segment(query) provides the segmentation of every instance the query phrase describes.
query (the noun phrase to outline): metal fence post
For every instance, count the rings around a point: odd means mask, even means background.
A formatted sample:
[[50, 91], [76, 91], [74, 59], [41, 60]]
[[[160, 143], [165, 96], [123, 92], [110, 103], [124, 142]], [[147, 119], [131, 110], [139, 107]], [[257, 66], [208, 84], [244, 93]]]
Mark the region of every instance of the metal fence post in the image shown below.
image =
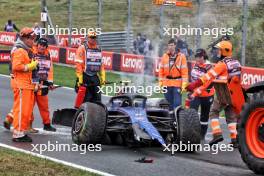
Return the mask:
[[[98, 0], [98, 11], [97, 20], [97, 24], [98, 28], [102, 28], [102, 8], [103, 0]], [[101, 43], [101, 38], [102, 37], [98, 36], [98, 41], [100, 45]]]
[[[46, 0], [41, 0], [41, 10], [42, 12], [46, 12], [46, 8], [45, 10], [46, 6]], [[47, 23], [43, 21], [42, 26], [43, 24], [43, 28], [47, 27], [46, 26], [45, 24]]]
[[126, 49], [127, 47], [127, 52], [130, 52], [130, 38], [131, 24], [131, 1], [133, 0], [128, 0], [128, 9], [127, 24], [127, 45]]
[[70, 31], [68, 38], [68, 42], [70, 48], [71, 46], [71, 42], [72, 28], [72, 0], [68, 0], [68, 23], [69, 33]]
[[160, 33], [159, 31], [160, 35], [159, 50], [159, 55], [160, 57], [163, 53], [163, 39], [164, 35], [163, 37], [164, 29], [163, 30], [164, 26], [164, 5], [161, 5], [160, 8]]
[[[202, 24], [201, 23], [201, 14], [203, 6], [203, 0], [197, 0], [198, 5], [198, 9], [197, 22], [196, 27], [200, 29]], [[199, 33], [196, 37], [195, 46], [196, 48], [194, 49], [197, 49], [201, 47], [201, 36]]]
[[245, 63], [245, 59], [246, 55], [245, 57], [246, 51], [247, 35], [247, 26], [248, 10], [248, 0], [243, 0], [243, 19], [242, 34], [242, 42], [241, 57], [241, 63], [244, 67]]

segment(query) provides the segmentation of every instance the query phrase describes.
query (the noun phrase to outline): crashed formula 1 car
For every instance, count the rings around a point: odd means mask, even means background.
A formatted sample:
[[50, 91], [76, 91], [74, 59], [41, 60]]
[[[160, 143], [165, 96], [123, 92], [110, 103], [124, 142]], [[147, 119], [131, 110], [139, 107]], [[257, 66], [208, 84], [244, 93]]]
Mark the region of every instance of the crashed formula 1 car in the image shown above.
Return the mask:
[[144, 96], [138, 95], [124, 95], [115, 96], [110, 98], [109, 102], [105, 105], [101, 103], [95, 103], [87, 102], [82, 104], [79, 108], [73, 109], [64, 109], [55, 111], [53, 115], [53, 124], [62, 125], [72, 127], [72, 139], [74, 143], [81, 144], [99, 143], [106, 144], [118, 144], [131, 146], [136, 145], [145, 144], [149, 145], [154, 143], [163, 145], [167, 144], [178, 143], [195, 144], [200, 144], [200, 123], [198, 113], [192, 109], [184, 109], [180, 107], [176, 108], [173, 112], [168, 110], [169, 105], [164, 99], [159, 99], [154, 102], [154, 99], [148, 99]]

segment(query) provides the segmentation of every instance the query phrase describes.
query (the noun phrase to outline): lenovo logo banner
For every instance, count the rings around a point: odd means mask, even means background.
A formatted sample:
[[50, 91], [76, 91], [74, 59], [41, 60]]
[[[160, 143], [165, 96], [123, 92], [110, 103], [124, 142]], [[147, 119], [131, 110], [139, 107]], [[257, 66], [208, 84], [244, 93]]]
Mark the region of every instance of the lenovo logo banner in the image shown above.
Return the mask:
[[13, 45], [16, 39], [16, 33], [12, 32], [0, 32], [0, 44], [7, 45]]
[[154, 62], [153, 66], [154, 64], [153, 70], [154, 68], [153, 73], [156, 77], [157, 76], [159, 75], [159, 71], [160, 67], [161, 58], [156, 58], [153, 60]]
[[10, 60], [10, 51], [8, 52], [2, 52], [0, 49], [0, 62], [9, 62]]
[[59, 52], [60, 48], [56, 46], [50, 45], [49, 45], [48, 49], [50, 54], [51, 60], [54, 62], [59, 62]]
[[261, 81], [264, 81], [264, 69], [257, 68], [251, 67], [243, 67], [242, 69], [242, 73], [241, 77], [242, 81], [241, 81], [244, 88], [248, 88], [249, 86]]
[[144, 71], [144, 56], [140, 55], [127, 54], [123, 53], [122, 55], [121, 53], [121, 71], [127, 72], [138, 73], [143, 73]]
[[74, 64], [75, 57], [76, 55], [76, 50], [78, 49], [72, 48], [67, 48], [66, 53], [66, 64]]
[[102, 51], [102, 58], [104, 66], [105, 69], [108, 70], [112, 70], [113, 66], [112, 68], [113, 62], [113, 52], [110, 52]]

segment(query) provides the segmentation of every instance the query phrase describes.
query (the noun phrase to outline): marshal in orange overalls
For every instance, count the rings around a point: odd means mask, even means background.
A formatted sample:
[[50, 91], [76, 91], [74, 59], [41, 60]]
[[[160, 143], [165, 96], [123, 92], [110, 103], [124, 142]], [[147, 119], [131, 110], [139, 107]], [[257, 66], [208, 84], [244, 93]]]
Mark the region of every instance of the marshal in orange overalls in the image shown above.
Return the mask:
[[241, 70], [241, 66], [238, 60], [232, 58], [232, 46], [231, 42], [227, 41], [222, 41], [215, 46], [219, 49], [219, 57], [222, 59], [215, 66], [199, 79], [195, 82], [187, 86], [187, 90], [191, 91], [195, 90], [193, 95], [197, 95], [207, 87], [205, 86], [201, 87], [199, 86], [205, 85], [209, 85], [213, 82], [220, 82], [218, 81], [224, 82], [227, 84], [231, 97], [232, 101], [229, 105], [218, 100], [221, 99], [226, 99], [229, 97], [223, 97], [225, 98], [219, 97], [215, 98], [209, 116], [211, 120], [211, 124], [213, 136], [213, 139], [208, 143], [211, 145], [216, 144], [219, 142], [223, 141], [222, 131], [220, 125], [219, 117], [221, 109], [225, 111], [226, 119], [230, 133], [231, 143], [237, 148], [237, 130], [236, 128], [237, 124], [237, 120], [239, 116], [239, 112], [240, 112], [245, 101], [240, 83]]
[[14, 119], [13, 124], [14, 128], [13, 135], [13, 142], [31, 142], [32, 140], [25, 133], [28, 129], [30, 124], [30, 120], [33, 110], [35, 85], [32, 82], [32, 70], [36, 69], [38, 63], [30, 58], [31, 48], [33, 46], [33, 42], [35, 38], [34, 31], [30, 28], [22, 28], [20, 35], [21, 41], [19, 38], [15, 45], [17, 47], [12, 54], [11, 63], [12, 61], [13, 84], [14, 101], [13, 108]]

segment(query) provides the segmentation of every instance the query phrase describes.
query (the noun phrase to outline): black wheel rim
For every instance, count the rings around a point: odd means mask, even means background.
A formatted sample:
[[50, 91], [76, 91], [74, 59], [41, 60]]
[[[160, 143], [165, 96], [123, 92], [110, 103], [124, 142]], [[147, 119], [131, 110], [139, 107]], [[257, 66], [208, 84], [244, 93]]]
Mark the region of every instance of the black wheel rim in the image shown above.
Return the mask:
[[73, 133], [77, 134], [81, 132], [79, 131], [81, 131], [84, 124], [85, 119], [84, 116], [84, 111], [81, 111], [76, 118], [74, 125]]

